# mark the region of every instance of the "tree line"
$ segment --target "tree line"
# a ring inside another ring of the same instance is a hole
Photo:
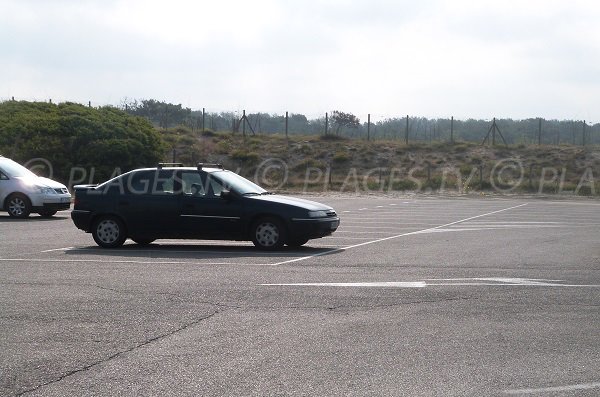
[[[51,164],[55,178],[64,181],[68,180],[70,170],[75,167],[94,168],[97,180],[104,180],[112,175],[117,166],[124,172],[128,170],[157,163],[163,158],[165,147],[160,134],[146,118],[131,115],[118,108],[110,106],[94,108],[70,102],[57,104],[43,102],[5,101],[0,104],[0,154],[22,163],[35,158],[43,158]]]
[[[302,114],[293,113],[286,115],[257,112],[247,114],[245,119],[237,112],[207,112],[203,110],[193,110],[189,108],[153,99],[124,102],[120,107],[129,114],[144,117],[160,128],[169,128],[182,125],[194,130],[203,130],[240,132],[243,126],[250,132],[262,134],[282,134],[315,135],[324,134],[352,138],[375,139],[393,139],[425,142],[458,140],[472,142],[483,142],[492,122],[488,120],[474,119],[456,120],[451,117],[445,118],[430,118],[405,116],[381,119],[370,123],[366,120],[361,120],[352,113],[334,110],[317,118],[310,119]],[[542,144],[555,145],[562,144],[585,145],[600,143],[600,123],[590,124],[582,120],[542,120],[538,118],[515,120],[508,118],[495,120],[507,144]]]

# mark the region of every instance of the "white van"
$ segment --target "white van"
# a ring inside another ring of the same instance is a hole
[[[7,211],[11,217],[18,218],[26,218],[33,212],[45,217],[52,217],[57,211],[69,209],[71,200],[71,196],[66,186],[60,183],[50,179],[38,176],[26,168],[10,159],[0,156],[0,210]]]

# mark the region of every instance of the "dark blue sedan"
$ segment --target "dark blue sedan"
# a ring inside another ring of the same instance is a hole
[[[148,244],[159,238],[206,239],[252,241],[259,249],[276,250],[284,246],[299,247],[309,240],[330,235],[339,227],[340,220],[333,208],[320,203],[271,193],[250,181],[216,164],[200,164],[196,167],[184,167],[173,164],[159,164],[159,167],[133,170],[99,185],[79,185],[74,187],[75,200],[71,217],[76,227],[91,234],[99,246],[109,248],[120,247],[128,237],[140,245]]]

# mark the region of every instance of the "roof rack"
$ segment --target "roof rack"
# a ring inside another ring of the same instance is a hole
[[[181,163],[158,163],[158,167],[156,168],[171,167],[183,167],[183,164]]]
[[[198,163],[197,166],[198,170],[202,170],[202,168],[218,168],[222,170],[224,170],[224,168],[222,164],[220,163]]]

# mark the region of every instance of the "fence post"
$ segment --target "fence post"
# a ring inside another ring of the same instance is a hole
[[[325,135],[328,135],[328,114],[326,111],[325,118]]]
[[[371,120],[371,116],[372,115],[368,114],[367,137],[367,141],[371,140],[370,139],[370,130]]]
[[[242,125],[242,131],[244,139],[246,135],[245,131],[246,123],[246,112],[247,111],[243,110]]]
[[[202,111],[202,132],[206,131],[205,130],[205,109],[203,106]]]
[[[285,118],[285,132],[286,140],[288,140],[288,111],[286,111]]]

